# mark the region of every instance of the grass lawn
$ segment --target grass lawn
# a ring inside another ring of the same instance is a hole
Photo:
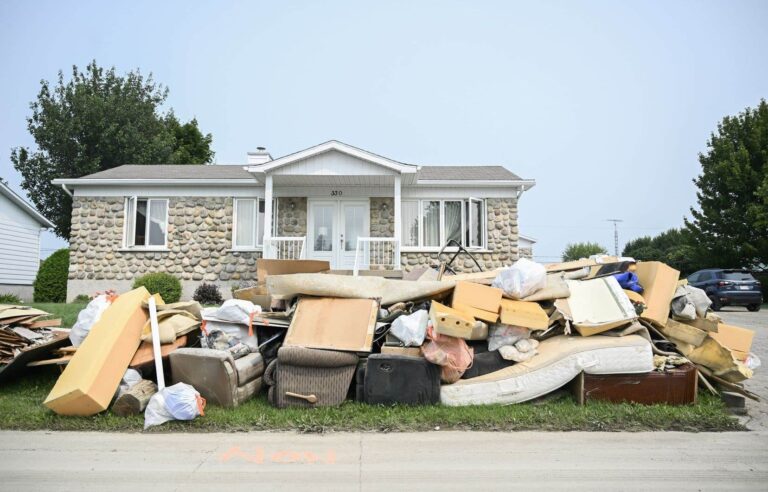
[[[390,407],[367,405],[349,401],[337,408],[297,409],[277,409],[269,405],[264,394],[235,409],[208,406],[205,416],[190,422],[170,422],[154,429],[161,432],[173,431],[193,432],[264,430],[292,430],[302,432],[348,431],[426,431],[440,429],[500,431],[527,430],[569,431],[581,430],[618,431],[664,430],[703,431],[746,430],[737,420],[728,414],[721,400],[701,391],[698,405],[684,406],[590,403],[583,407],[576,404],[569,394],[564,393],[541,403],[528,403],[509,406],[490,405],[454,408],[441,406],[415,407],[398,406]],[[58,370],[49,366],[31,369],[24,377],[0,386],[0,429],[39,430],[142,431],[143,416],[125,418],[107,412],[91,417],[61,417],[41,405],[58,377]],[[72,327],[83,304],[38,304],[32,305],[63,319],[62,326]]]
[[[62,327],[71,328],[74,324],[80,311],[85,308],[86,304],[78,303],[64,304],[66,303],[31,303],[30,306],[51,313],[53,318],[62,318]]]

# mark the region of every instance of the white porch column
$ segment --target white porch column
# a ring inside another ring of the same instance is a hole
[[[265,181],[265,209],[264,226],[263,249],[263,254],[265,258],[270,258],[271,253],[268,249],[271,235],[272,227],[273,192],[273,178],[271,174],[267,174]]]
[[[400,247],[401,239],[401,174],[394,175],[394,237],[396,240],[395,246],[396,262],[396,268],[397,270],[401,269]]]

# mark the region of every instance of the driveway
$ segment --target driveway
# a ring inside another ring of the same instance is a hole
[[[304,435],[293,433],[157,434],[42,432],[0,432],[0,489],[17,491],[32,490],[123,490],[146,492],[160,490],[309,490],[313,492],[349,490],[508,490],[512,489],[547,490],[764,490],[768,479],[768,434],[763,432],[709,433],[589,433],[581,432],[559,433],[533,432],[498,433],[440,432],[381,434],[342,433],[322,435]]]
[[[755,331],[755,336],[753,340],[752,350],[761,360],[763,365],[755,371],[755,377],[745,382],[745,387],[762,398],[762,402],[755,402],[748,399],[747,404],[749,415],[744,421],[750,430],[768,430],[768,308],[764,308],[758,312],[748,312],[744,307],[727,307],[718,313],[726,323],[751,329]]]

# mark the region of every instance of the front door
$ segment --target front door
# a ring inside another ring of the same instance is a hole
[[[369,202],[358,200],[318,200],[309,202],[308,211],[308,258],[329,261],[332,269],[353,269],[358,237],[369,237]],[[365,258],[361,257],[359,266],[366,269]]]

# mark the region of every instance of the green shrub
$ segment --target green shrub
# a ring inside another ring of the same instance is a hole
[[[159,272],[146,274],[136,279],[133,285],[133,289],[143,286],[152,294],[159,293],[166,303],[174,303],[180,300],[182,288],[180,280],[172,275],[165,273]]]
[[[21,299],[17,295],[10,293],[0,294],[0,304],[4,304],[17,305],[22,303]]]
[[[37,276],[33,284],[34,290],[33,298],[35,302],[45,302],[62,303],[66,301],[68,269],[69,269],[69,250],[65,248],[55,252],[43,261],[38,271]]]
[[[89,295],[85,294],[80,294],[74,298],[72,302],[74,304],[86,304],[90,302],[91,301],[91,297]]]

